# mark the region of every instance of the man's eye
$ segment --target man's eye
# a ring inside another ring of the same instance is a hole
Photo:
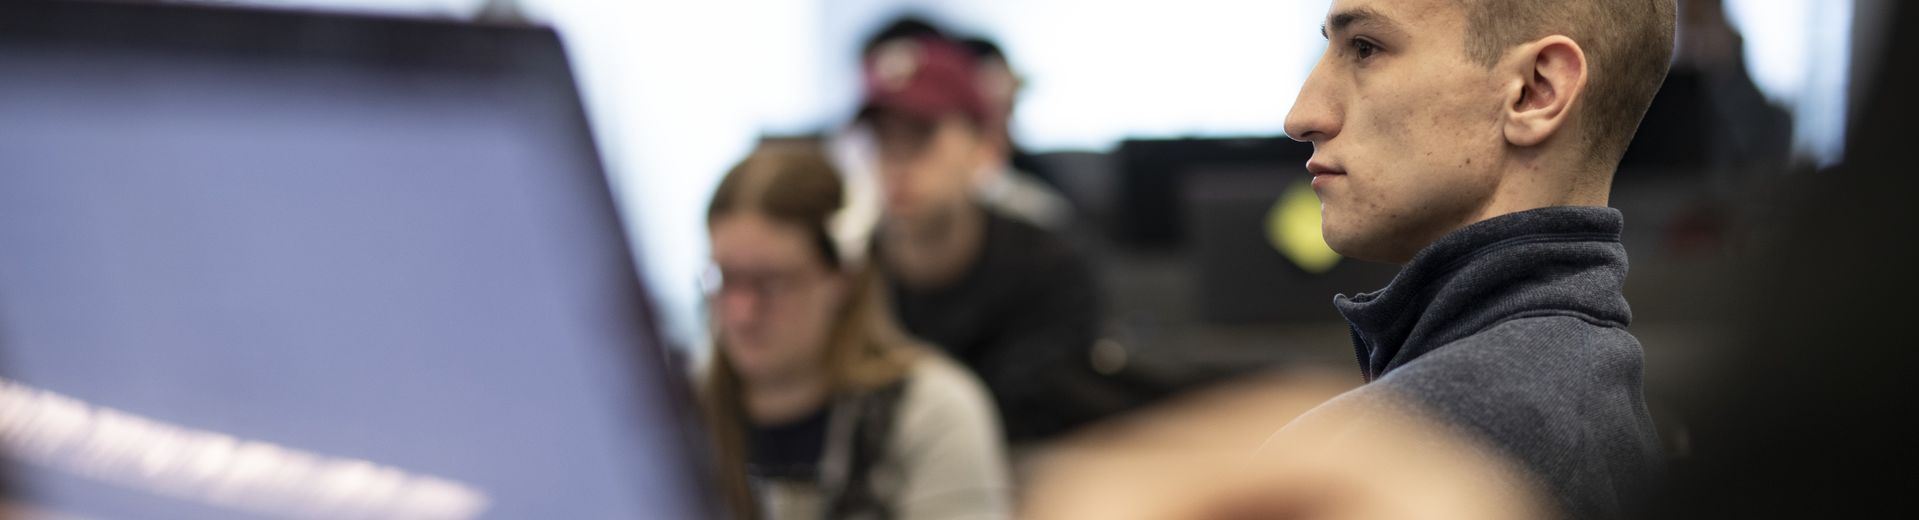
[[[1380,50],[1378,46],[1369,41],[1362,39],[1356,38],[1351,41],[1353,50],[1356,56],[1361,59],[1366,59],[1371,57]]]

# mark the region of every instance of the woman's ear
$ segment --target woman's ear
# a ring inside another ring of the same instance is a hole
[[[1504,137],[1511,145],[1529,147],[1541,144],[1564,129],[1571,118],[1576,103],[1581,100],[1588,81],[1588,63],[1583,49],[1572,39],[1562,35],[1553,35],[1516,47],[1507,59],[1516,62],[1513,68],[1520,76],[1520,86],[1509,98],[1505,112]]]

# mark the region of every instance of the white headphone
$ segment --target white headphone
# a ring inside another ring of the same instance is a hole
[[[829,157],[841,174],[843,191],[843,206],[828,219],[827,231],[845,270],[851,271],[863,266],[867,259],[870,241],[881,216],[882,204],[874,156],[874,143],[869,131],[857,127],[834,137],[827,143]]]

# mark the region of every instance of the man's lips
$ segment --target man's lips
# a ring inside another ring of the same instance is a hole
[[[1332,179],[1337,177],[1344,176],[1346,172],[1336,167],[1320,162],[1315,161],[1307,163],[1307,168],[1312,177],[1312,184],[1315,189],[1321,188]]]
[[[1344,175],[1345,172],[1337,167],[1326,163],[1315,161],[1310,161],[1306,166],[1307,170],[1315,177],[1323,175]]]

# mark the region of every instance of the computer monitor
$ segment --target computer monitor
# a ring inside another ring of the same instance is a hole
[[[1190,225],[1186,220],[1191,213],[1181,197],[1189,182],[1185,174],[1196,169],[1259,166],[1278,164],[1304,164],[1313,154],[1312,145],[1294,141],[1284,136],[1235,138],[1131,139],[1121,142],[1114,155],[1119,164],[1117,174],[1117,210],[1112,223],[1114,237],[1124,244],[1138,248],[1161,248],[1186,244]]]
[[[0,448],[8,512],[84,518],[696,518],[709,516],[685,384],[667,362],[559,41],[551,30],[354,16],[159,5],[11,2],[0,4]]]
[[[1335,294],[1356,294],[1386,287],[1398,270],[1394,266],[1331,256],[1328,263],[1313,265],[1310,257],[1291,255],[1274,233],[1291,211],[1304,211],[1307,216],[1318,217],[1320,206],[1310,187],[1311,176],[1302,160],[1279,163],[1234,165],[1202,165],[1180,172],[1185,188],[1177,197],[1185,208],[1191,285],[1196,294],[1199,317],[1216,324],[1334,324],[1344,330],[1344,320],[1331,303]],[[1322,245],[1317,217],[1302,230]]]

